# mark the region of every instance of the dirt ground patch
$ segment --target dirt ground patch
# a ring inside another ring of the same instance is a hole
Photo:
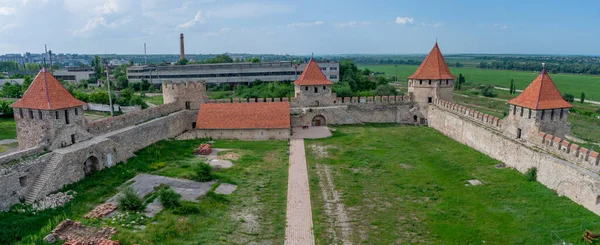
[[[328,226],[325,228],[327,233],[329,233],[334,244],[352,244],[350,238],[352,233],[352,229],[349,216],[341,199],[341,193],[336,190],[334,185],[330,167],[322,164],[317,164],[317,173],[319,180],[319,185],[321,190],[321,194],[324,201],[324,209],[326,216]]]
[[[229,151],[222,155],[219,155],[218,158],[224,160],[234,160],[234,161],[239,159],[241,155],[235,152]]]
[[[319,157],[322,158],[326,158],[329,156],[328,151],[328,149],[332,149],[336,148],[335,146],[331,145],[322,145],[312,144],[309,146],[313,153]]]

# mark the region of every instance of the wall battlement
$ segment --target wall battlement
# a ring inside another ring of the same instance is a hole
[[[502,120],[498,118],[466,107],[455,103],[439,99],[434,102],[439,108],[444,108],[460,115],[471,118],[482,123],[495,127],[498,129],[500,129],[502,125]]]
[[[401,103],[410,102],[409,96],[387,96],[353,97],[337,97],[334,104],[338,105],[357,104],[396,104]],[[296,99],[294,97],[290,98],[284,97],[282,98],[242,98],[220,99],[211,99],[206,103],[250,103],[273,102],[292,102]]]
[[[560,138],[540,131],[532,141],[541,148],[558,156],[576,164],[589,170],[594,171],[600,171],[600,160],[599,153],[580,146],[574,143],[570,142],[565,139]]]
[[[93,135],[97,136],[103,134],[120,129],[142,123],[146,121],[164,116],[173,113],[182,109],[180,103],[171,103],[149,108],[143,110],[117,116],[94,121],[87,124],[87,131]]]

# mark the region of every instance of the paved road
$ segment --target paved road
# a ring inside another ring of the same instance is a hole
[[[290,139],[290,146],[289,168],[288,185],[286,220],[285,245],[302,245],[306,244],[311,245],[315,244],[313,230],[312,215],[307,168],[304,143],[304,139]]]
[[[600,102],[598,101],[585,100],[586,103],[597,104],[595,105],[600,105]],[[495,90],[496,89],[502,90],[509,91],[509,88],[507,88],[495,86]],[[579,98],[575,98],[575,101],[579,101],[581,99]],[[524,90],[515,90],[518,92],[522,92]]]

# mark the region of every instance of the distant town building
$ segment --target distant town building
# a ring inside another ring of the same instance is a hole
[[[204,80],[208,83],[250,83],[256,80],[267,81],[293,81],[297,79],[303,71],[307,63],[296,65],[292,62],[288,62],[236,63],[202,64],[160,66],[151,65],[139,66],[132,66],[127,69],[127,77],[130,82],[139,82],[143,79],[156,83],[160,83],[164,80],[175,81],[181,81]],[[334,82],[339,81],[339,63],[335,62],[320,62],[318,66],[329,81]]]
[[[67,68],[54,71],[53,76],[57,79],[70,82],[79,82],[83,80],[88,80],[94,73],[94,68],[92,67],[67,67]]]

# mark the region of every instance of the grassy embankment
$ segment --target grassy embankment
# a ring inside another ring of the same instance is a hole
[[[555,230],[572,229],[555,233],[568,242],[582,245],[580,226],[599,234],[600,226],[589,223],[600,221],[598,216],[565,197],[560,197],[540,183],[527,181],[524,175],[510,168],[499,169],[493,166],[499,162],[453,140],[430,128],[392,125],[338,126],[332,138],[306,141],[315,231],[317,244],[332,244],[345,238],[339,230],[344,224],[330,222],[331,215],[338,215],[341,211],[325,211],[322,192],[317,171],[324,165],[330,168],[334,186],[341,194],[341,201],[350,222],[350,229],[346,239],[355,244],[552,244],[560,241],[550,233]],[[327,156],[313,151],[312,145],[328,147]],[[477,186],[468,185],[467,180],[476,179],[484,184]],[[332,239],[332,225],[337,232],[336,239]]]
[[[144,230],[135,229],[131,226],[117,226],[117,234],[112,238],[120,240],[122,244],[229,244],[233,241],[242,244],[251,242],[279,244],[283,243],[285,224],[285,207],[287,183],[287,147],[285,141],[267,141],[260,144],[238,141],[217,141],[213,147],[227,148],[239,156],[232,168],[218,170],[214,175],[222,182],[237,184],[238,188],[232,195],[226,196],[212,192],[201,198],[196,206],[200,209],[200,213],[183,215],[176,214],[172,211],[164,210],[156,216],[140,222],[139,215],[130,215],[131,219],[136,218],[137,225],[146,225]],[[14,212],[0,213],[0,244],[11,244],[29,235],[34,235],[39,240],[49,232],[40,230],[50,222],[52,227],[63,218],[69,218],[89,225],[102,226],[109,224],[110,219],[101,221],[84,219],[83,216],[97,205],[118,192],[116,188],[138,173],[149,173],[174,177],[182,177],[189,176],[193,167],[199,160],[192,155],[192,150],[202,141],[198,140],[180,141],[162,141],[136,152],[136,157],[130,159],[125,163],[94,173],[77,183],[65,187],[62,191],[73,190],[77,192],[76,197],[64,206],[53,210],[46,210],[34,214],[30,212],[22,213]],[[129,225],[127,217],[124,224]]]

